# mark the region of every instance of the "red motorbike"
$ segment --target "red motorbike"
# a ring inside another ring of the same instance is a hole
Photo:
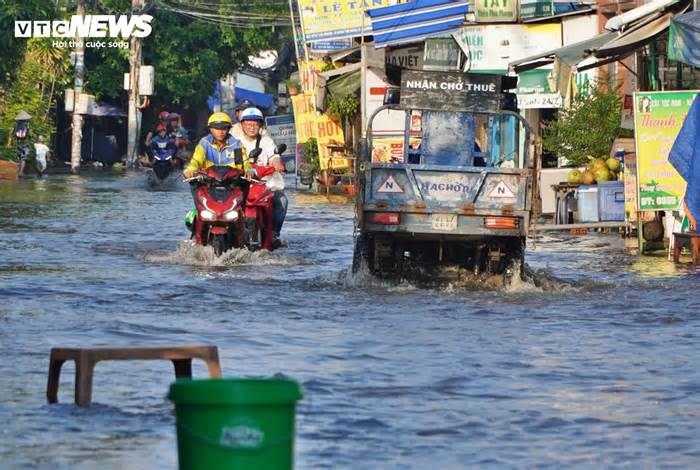
[[[216,255],[220,255],[231,248],[241,248],[247,246],[247,237],[245,229],[244,216],[245,195],[251,183],[244,178],[243,170],[226,166],[212,166],[198,172],[194,177],[184,180],[196,185],[194,190],[197,215],[194,222],[193,233],[196,243],[203,246],[212,246]]]
[[[284,189],[284,180],[281,174],[272,166],[265,166],[254,164],[257,175],[257,179],[250,178],[251,184],[249,188],[244,212],[246,229],[248,239],[247,242],[249,250],[254,251],[259,249],[272,250],[273,233],[272,214],[273,197],[275,191]],[[250,152],[249,159],[254,163],[260,154],[260,150],[256,149]],[[276,146],[275,153],[281,155],[287,148],[285,144]]]

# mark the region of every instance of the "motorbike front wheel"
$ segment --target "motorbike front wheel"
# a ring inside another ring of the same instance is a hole
[[[213,248],[216,256],[221,256],[226,249],[227,248],[226,243],[226,236],[222,234],[217,235],[213,235],[211,242],[211,245]]]

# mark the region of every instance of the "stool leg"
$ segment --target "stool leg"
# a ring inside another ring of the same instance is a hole
[[[65,360],[57,360],[52,357],[51,356],[48,376],[47,389],[47,399],[49,404],[57,403],[58,401],[57,397],[59,385],[61,368]]]
[[[86,354],[81,354],[79,358],[76,362],[75,393],[75,403],[79,406],[86,406],[90,404],[91,400],[93,373],[95,364],[92,359]]]
[[[674,246],[673,257],[673,261],[676,263],[678,263],[681,252],[681,248],[678,243],[678,241],[677,240]]]
[[[218,352],[219,351],[215,350],[210,353],[209,357],[204,359],[208,369],[210,377],[214,377],[218,378],[222,376],[219,359]]]
[[[691,245],[693,264],[696,265],[700,263],[700,239],[694,236],[691,240]]]
[[[175,371],[175,375],[177,379],[182,378],[192,378],[192,372],[191,359],[182,359],[178,360],[172,360],[174,367]]]

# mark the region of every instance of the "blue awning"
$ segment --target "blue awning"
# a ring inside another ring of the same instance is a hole
[[[674,17],[671,22],[668,43],[668,57],[673,60],[685,63],[694,67],[700,67],[700,11],[694,11]]]
[[[433,37],[448,34],[462,26],[465,21],[465,15],[468,11],[468,5],[466,0],[417,0],[410,2],[369,10],[367,14],[371,17],[375,48],[419,41],[429,37]]]
[[[265,108],[269,108],[272,104],[273,100],[273,96],[269,94],[257,92],[243,88],[235,87],[235,95],[236,101],[240,101],[246,99],[250,100],[258,107]]]

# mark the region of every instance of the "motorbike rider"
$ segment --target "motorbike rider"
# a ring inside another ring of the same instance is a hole
[[[156,125],[156,128],[162,124],[167,127],[167,119],[170,114],[168,111],[163,111],[159,113],[158,118]],[[144,143],[146,148],[150,148],[153,138],[157,133],[155,129],[148,132],[145,139]]]
[[[162,153],[170,153],[174,156],[171,162],[174,166],[178,165],[175,160],[176,145],[174,139],[167,134],[167,129],[166,125],[161,123],[156,126],[156,135],[151,140],[151,144],[149,147],[149,155],[153,161],[156,155],[160,155]]]
[[[264,166],[273,166],[276,171],[283,172],[285,168],[280,156],[276,154],[276,145],[270,136],[261,134],[262,125],[264,120],[262,112],[258,108],[250,107],[245,109],[240,113],[239,118],[243,134],[239,139],[245,149],[246,156],[248,155],[255,149],[260,149],[261,153],[257,159],[257,164]],[[288,204],[288,200],[282,189],[274,192],[273,200],[272,215],[273,249],[283,245],[279,238],[287,211]]]
[[[231,118],[224,112],[215,112],[208,118],[208,126],[210,134],[202,138],[195,149],[192,158],[183,173],[185,178],[191,178],[199,170],[215,165],[222,165],[239,168],[245,171],[251,170],[251,166],[239,140],[229,134],[232,123]]]
[[[246,109],[251,107],[255,107],[255,104],[251,101],[247,99],[242,99],[244,100],[239,101],[235,108],[235,117],[236,121],[231,129],[231,134],[240,140],[243,135],[242,125],[240,119],[241,112]]]

